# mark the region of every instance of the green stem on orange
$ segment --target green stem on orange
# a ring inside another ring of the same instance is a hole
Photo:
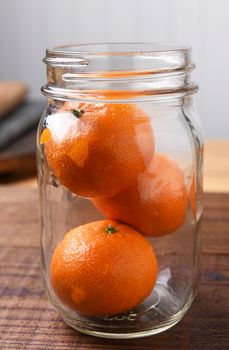
[[[71,111],[74,115],[75,117],[80,118],[81,116],[84,112],[85,111],[81,110],[72,109]]]
[[[118,232],[118,231],[117,227],[115,227],[111,224],[109,224],[104,230],[105,232],[112,235],[113,234],[117,232]]]

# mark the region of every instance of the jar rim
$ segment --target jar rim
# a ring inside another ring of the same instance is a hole
[[[51,55],[59,55],[59,54],[68,56],[68,55],[72,56],[80,54],[109,55],[133,55],[145,53],[153,53],[184,52],[190,52],[192,47],[181,45],[174,45],[165,43],[149,42],[102,42],[100,43],[85,43],[68,45],[64,45],[56,46],[52,48],[48,48],[46,52],[48,56]]]
[[[192,66],[191,54],[192,50],[190,47],[159,43],[147,42],[113,42],[109,43],[94,43],[56,46],[56,47],[46,50],[46,56],[43,62],[49,66],[55,67],[59,66],[64,67],[78,67],[83,68],[88,72],[89,70],[96,72],[104,70],[105,65],[103,60],[112,60],[112,65],[109,65],[109,70],[118,71],[122,71],[126,70],[130,71],[150,73],[157,73],[162,71],[164,73],[169,70],[173,70],[182,69],[186,67]]]
[[[55,96],[61,94],[71,96],[71,91],[75,97],[77,94],[86,98],[90,95],[94,98],[98,91],[102,92],[102,96],[106,95],[106,91],[113,92],[126,91],[135,98],[138,95],[151,95],[168,94],[180,92],[185,94],[195,92],[197,87],[194,83],[190,82],[190,75],[195,66],[192,61],[191,55],[192,49],[187,46],[148,42],[115,42],[111,43],[95,43],[57,46],[46,50],[46,56],[43,61],[47,66],[48,80],[48,84],[41,89],[44,94]]]

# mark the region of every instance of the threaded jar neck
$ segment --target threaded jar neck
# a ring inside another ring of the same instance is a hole
[[[62,46],[47,50],[44,62],[47,66],[47,73],[48,83],[42,87],[42,92],[50,98],[64,100],[81,100],[90,101],[99,100],[103,101],[111,100],[140,101],[178,98],[195,93],[198,89],[197,85],[191,81],[191,73],[195,66],[192,62],[191,55],[191,48],[179,46],[164,45],[153,43],[106,43],[102,44],[87,44],[68,46]]]

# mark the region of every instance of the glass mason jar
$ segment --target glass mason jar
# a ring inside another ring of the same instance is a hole
[[[198,88],[191,80],[193,66],[190,48],[146,43],[122,43],[118,44],[98,44],[63,46],[48,50],[44,61],[47,66],[48,83],[41,90],[48,98],[48,105],[40,121],[38,133],[37,151],[41,220],[41,244],[43,273],[46,289],[51,302],[69,325],[83,333],[110,338],[131,338],[157,334],[175,325],[183,316],[190,306],[197,291],[200,273],[200,224],[202,212],[202,159],[203,147],[202,136],[191,98]]]

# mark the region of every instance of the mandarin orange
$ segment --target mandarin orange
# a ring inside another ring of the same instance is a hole
[[[138,183],[117,195],[110,198],[94,198],[93,203],[102,214],[108,218],[118,220],[133,227],[146,236],[156,236],[165,235],[172,232],[180,227],[184,223],[187,204],[187,195],[185,186],[183,173],[175,162],[171,160],[167,157],[159,154],[155,154],[154,158],[147,170],[139,176]]]
[[[86,197],[95,197],[100,196],[105,197],[112,196],[122,191],[137,182],[138,173],[142,171],[146,168],[153,156],[154,152],[154,138],[150,120],[144,111],[134,104],[96,103],[75,103],[66,102],[59,113],[48,116],[46,121],[47,127],[41,135],[40,142],[45,144],[45,152],[48,163],[52,171],[62,184],[75,194]]]
[[[151,292],[154,286],[157,276],[157,260],[153,250],[149,242],[140,234],[132,228],[128,226],[115,221],[107,220],[102,220],[86,224],[75,228],[66,234],[64,238],[56,248],[53,254],[51,263],[50,274],[51,283],[54,290],[59,299],[67,306],[74,311],[87,315],[115,315],[129,310],[135,307],[145,299]]]

